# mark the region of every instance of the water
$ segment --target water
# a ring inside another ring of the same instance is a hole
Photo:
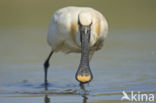
[[[102,50],[96,52],[90,64],[94,77],[93,81],[89,85],[85,85],[86,92],[80,88],[79,83],[75,79],[75,74],[77,70],[79,64],[80,58],[80,54],[73,54],[65,55],[61,53],[57,53],[53,55],[50,62],[51,66],[50,66],[48,74],[48,78],[50,85],[47,92],[44,90],[43,81],[43,63],[50,51],[50,47],[46,44],[46,37],[47,29],[43,28],[1,28],[0,31],[0,102],[3,103],[64,103],[114,103],[121,102],[122,92],[123,90],[129,93],[133,91],[137,93],[138,91],[149,94],[150,93],[156,94],[156,44],[156,30],[130,29],[125,30],[121,29],[110,31],[107,39]]]

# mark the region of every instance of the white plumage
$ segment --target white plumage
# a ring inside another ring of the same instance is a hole
[[[52,19],[51,19],[48,31],[48,37],[47,39],[49,44],[54,52],[63,51],[64,53],[77,52],[81,52],[81,48],[80,35],[78,24],[78,15],[80,19],[80,21],[83,25],[87,25],[91,22],[92,22],[90,38],[90,59],[95,51],[101,49],[102,45],[103,47],[103,42],[107,35],[108,29],[108,25],[106,20],[102,14],[96,10],[88,7],[75,7],[71,6],[73,7],[67,7],[57,10],[52,17]]]

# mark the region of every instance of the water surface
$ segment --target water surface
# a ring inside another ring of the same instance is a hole
[[[156,94],[156,40],[156,30],[135,30],[131,29],[125,30],[119,29],[111,31],[111,30],[102,50],[95,53],[92,60],[90,64],[94,77],[93,81],[89,85],[85,85],[86,89],[86,93],[80,88],[79,84],[75,79],[75,74],[77,70],[79,64],[80,58],[80,54],[73,54],[65,55],[62,53],[58,53],[54,54],[50,62],[51,65],[49,69],[48,75],[48,79],[50,83],[49,87],[47,91],[44,90],[43,81],[43,63],[47,56],[50,51],[50,48],[46,42],[46,37],[47,29],[41,28],[1,28],[0,31],[0,101],[3,103],[69,103],[114,103],[121,102],[122,92],[123,91],[130,93],[131,91],[138,92],[138,91],[149,94],[150,93]]]

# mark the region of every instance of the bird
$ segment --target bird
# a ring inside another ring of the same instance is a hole
[[[89,61],[91,60],[94,53],[99,50],[103,47],[104,41],[107,36],[108,32],[108,23],[105,17],[98,11],[90,7],[85,7],[69,6],[57,10],[53,15],[50,21],[49,28],[48,27],[47,41],[50,47],[51,47],[51,51],[44,63],[44,85],[48,85],[47,75],[49,66],[49,61],[53,53],[62,52],[66,54],[73,53],[81,53],[81,57],[79,66],[75,75],[76,80],[81,83],[83,84],[88,83],[93,79],[93,75],[90,68]]]

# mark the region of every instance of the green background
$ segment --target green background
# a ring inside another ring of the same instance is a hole
[[[85,6],[92,7],[98,10],[104,14],[108,21],[111,28],[152,28],[156,27],[156,0],[1,0],[0,3],[0,27],[43,27],[47,28],[49,24],[50,19],[52,15],[57,9],[68,6]]]

